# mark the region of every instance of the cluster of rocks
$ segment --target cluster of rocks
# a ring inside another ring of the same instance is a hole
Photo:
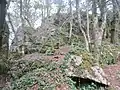
[[[23,26],[19,26],[19,29],[18,27],[16,34],[15,32],[15,37],[12,41],[12,43],[10,49],[11,52],[16,52],[21,53],[21,52],[23,48],[23,46],[25,46],[24,49],[27,49],[27,51],[37,51],[36,49],[40,48],[40,44],[43,44],[45,41],[46,40],[52,36],[54,36],[55,32],[58,28],[58,26],[62,25],[63,21],[64,23],[65,18],[69,18],[66,16],[68,15],[60,14],[58,19],[58,15],[55,14],[55,15],[50,16],[46,18],[45,19],[43,23],[42,21],[41,27],[40,25],[37,29],[33,29],[32,27],[27,26],[21,27]]]

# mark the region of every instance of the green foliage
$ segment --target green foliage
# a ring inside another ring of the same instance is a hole
[[[100,89],[101,87],[100,86],[92,82],[89,84],[81,84],[79,88],[79,90],[102,90]]]
[[[12,59],[18,60],[19,59],[22,57],[22,54],[17,52],[12,52],[9,54],[9,58]]]
[[[10,68],[9,63],[9,61],[7,59],[3,58],[4,59],[0,59],[0,74],[7,74]]]
[[[40,53],[53,54],[55,50],[54,49],[54,43],[50,40],[49,40],[42,46],[40,47],[42,47],[40,51]]]
[[[51,84],[54,84],[50,81],[48,80],[52,80],[49,74],[48,75],[49,71],[47,74],[47,70],[43,68],[39,69],[37,69],[31,72],[30,72],[23,76],[19,79],[13,82],[12,85],[12,90],[27,90],[27,88],[29,88],[36,84],[36,82],[39,86],[39,90],[47,90],[49,88],[53,88],[56,86]]]
[[[62,39],[63,38],[57,37],[57,38],[53,36],[50,36],[52,37],[48,39],[47,42],[44,43],[43,46],[39,46],[42,47],[40,49],[40,53],[43,53],[47,55],[53,55],[55,51],[55,49],[58,49],[59,47],[65,45],[62,43],[64,43]]]
[[[14,61],[10,63],[12,64],[11,71],[9,73],[12,75],[13,79],[17,79],[21,77],[26,74],[26,73],[38,68],[43,67],[43,62],[35,60],[35,61],[21,60],[17,61]]]
[[[45,53],[47,55],[53,55],[55,51],[55,49],[51,47],[48,47]]]
[[[58,63],[44,60],[38,60],[40,61],[35,60],[31,61],[27,60],[13,61],[14,68],[11,70],[12,78],[13,76],[13,81],[11,85],[12,90],[26,90],[32,87],[36,84],[38,84],[39,88],[39,90],[54,90],[54,88],[58,85],[63,83],[67,83],[70,86],[71,90],[77,90],[77,88],[79,88],[79,90],[99,90],[100,86],[96,86],[98,85],[94,83],[86,84],[81,84],[80,87],[77,87],[75,86],[75,82],[70,78],[67,76],[65,71],[68,67],[67,63],[72,53],[73,54],[79,56],[81,56],[83,60],[83,62],[79,67],[81,71],[85,69],[86,69],[89,71],[90,71],[90,67],[92,67],[96,61],[95,60],[92,54],[85,49],[85,44],[82,42],[76,37],[71,39],[72,41],[71,49],[70,53],[67,54],[64,59],[62,65],[61,63],[57,64]],[[109,60],[112,61],[114,57],[115,60],[115,57],[109,55],[111,55],[110,51],[111,52],[115,54],[116,54],[116,49],[112,46],[111,45],[109,49],[107,45],[105,46],[104,44],[104,46],[101,50],[103,54],[101,54],[101,59],[105,60],[105,62],[101,61],[103,63],[112,63],[114,62],[109,62]],[[48,54],[46,55],[51,55],[53,54],[55,50],[55,46],[57,42],[53,40],[54,41],[49,41],[44,45],[42,49],[43,53]],[[105,58],[106,57],[108,58]]]
[[[108,87],[108,89],[106,90],[117,90],[113,87]]]
[[[72,42],[70,54],[75,54],[73,55],[81,56],[81,54],[88,53],[85,47],[85,44],[83,42],[79,41],[78,41],[75,39],[73,39],[73,42]]]
[[[102,65],[109,65],[117,63],[117,62],[116,58],[119,51],[119,46],[116,46],[112,44],[108,43],[103,43],[102,47],[101,45],[101,50],[100,63]]]
[[[116,58],[119,51],[120,47],[116,45],[116,46],[112,44],[105,42],[104,41],[100,49],[100,61],[99,59],[100,65],[104,65],[102,66],[106,65],[115,64],[117,62]],[[88,52],[85,47],[85,44],[76,38],[77,39],[73,39],[71,48],[73,49],[69,52],[72,54],[79,55],[77,56],[82,56],[82,57],[84,61],[85,62],[81,64],[86,64],[81,66],[89,66],[86,68],[88,68],[95,63],[96,63],[96,61],[92,53]]]
[[[68,79],[68,83],[70,86],[71,90],[77,90],[77,87],[75,85],[76,83],[72,80],[70,78]]]
[[[39,88],[39,90],[54,90],[54,89],[57,85],[65,83],[69,85],[69,86],[73,83],[71,82],[70,84],[70,80],[72,80],[68,77],[67,76],[64,70],[68,67],[64,67],[64,65],[62,64],[58,64],[55,62],[51,62],[47,60],[41,61],[36,61],[36,62],[24,60],[22,61],[17,61],[14,67],[16,67],[16,68],[12,73],[11,71],[13,78],[13,80],[11,86],[12,90],[28,90],[26,89],[30,88],[36,84],[38,84]],[[16,69],[16,73],[15,71]]]
[[[9,69],[7,64],[4,62],[0,62],[0,74],[4,74],[7,73],[8,69]]]
[[[71,48],[70,54],[75,54],[73,55],[81,56],[83,60],[83,62],[80,66],[81,69],[85,69],[90,70],[90,67],[92,67],[96,61],[95,60],[92,54],[86,50],[84,43],[83,43],[79,41],[80,42],[74,41],[76,42],[73,42],[71,47],[72,49]]]

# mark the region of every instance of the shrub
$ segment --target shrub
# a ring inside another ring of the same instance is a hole
[[[103,65],[109,65],[117,63],[117,62],[116,58],[119,51],[119,47],[109,43],[106,43],[104,42],[101,47],[101,51],[100,60],[100,64]]]

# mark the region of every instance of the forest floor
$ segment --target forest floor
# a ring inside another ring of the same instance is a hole
[[[110,87],[116,90],[120,90],[120,61],[116,64],[112,65],[108,65],[103,68],[104,71],[107,77],[107,79],[110,83]],[[62,47],[58,50],[56,51],[54,56],[48,56],[49,60],[51,58],[53,60],[60,60],[64,58],[66,53],[68,53],[70,49],[70,47],[69,47],[65,46],[67,47]]]
[[[116,90],[120,90],[120,62],[117,63],[117,64],[105,66],[103,69],[105,73],[107,76],[107,78],[110,83],[110,87],[115,89]]]
[[[4,75],[0,75],[0,90],[1,90],[1,88],[6,86],[7,85],[8,85],[9,80],[10,82],[10,77],[8,75],[2,74]]]
[[[108,65],[103,68],[104,71],[107,77],[107,79],[110,83],[110,87],[116,90],[120,90],[120,61],[116,64],[112,65]],[[57,61],[58,60],[64,59],[63,58],[65,54],[65,53],[69,52],[70,48],[68,47],[63,47],[56,51],[57,54],[59,54],[61,55],[58,55]],[[54,58],[56,57],[55,55]],[[58,52],[59,52],[60,53],[58,53]]]
[[[112,65],[108,65],[103,68],[104,71],[106,75],[108,80],[110,83],[110,87],[115,89],[112,90],[116,89],[114,90],[120,90],[120,61],[116,64]],[[44,58],[51,60],[54,60],[57,61],[61,60],[66,56],[64,55],[70,51],[70,47],[66,46],[64,47],[62,47],[56,50],[55,54],[51,56],[45,56]],[[0,75],[0,87],[6,86],[5,85],[7,81],[8,76],[7,78],[6,75]]]
[[[107,79],[110,83],[110,87],[114,89],[112,90],[116,89],[114,90],[120,90],[120,61],[116,64],[112,65],[108,65],[103,68],[104,71],[107,77],[106,76]],[[56,50],[55,55],[51,56],[46,57],[49,58],[49,59],[58,61],[64,58],[66,53],[68,53],[70,49],[70,47],[66,46],[67,47],[62,47],[58,50]]]

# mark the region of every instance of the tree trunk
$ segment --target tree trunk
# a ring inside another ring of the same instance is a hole
[[[105,28],[106,20],[105,10],[106,8],[106,0],[98,0],[98,2],[95,0],[93,0],[92,8],[93,8],[92,12],[93,16],[93,23],[94,21],[93,26],[93,28],[94,32],[93,30],[94,36],[94,41],[93,39],[94,43],[94,50],[95,58],[97,59],[97,63],[99,64],[100,50],[101,45],[102,43],[103,33]],[[100,9],[100,17],[98,20],[97,11],[97,3]]]
[[[93,50],[94,50],[94,54],[98,64],[99,64],[99,50],[100,52],[99,48],[100,42],[99,37],[100,39],[100,34],[99,30],[100,30],[98,27],[98,22],[97,9],[97,5],[96,0],[93,0],[92,8],[93,22],[93,31],[92,32],[94,36],[92,42],[93,40],[94,45]]]
[[[8,58],[9,44],[9,31],[8,26],[5,20],[6,10],[6,0],[1,0],[0,3],[0,74],[6,73],[7,71],[7,65],[6,67]]]
[[[6,58],[8,58],[8,52],[9,44],[8,46],[9,35],[9,31],[7,27],[7,24],[5,22],[6,8],[6,1],[5,0],[1,0],[0,7],[0,57],[1,59]],[[3,56],[5,57],[2,57]]]
[[[115,30],[116,26],[115,28],[116,24],[116,19],[117,9],[116,11],[117,7],[116,9],[116,4],[115,0],[112,0],[113,8],[113,16],[111,24],[111,41],[110,42],[114,44],[115,44],[116,40],[115,33],[116,35],[116,28]]]
[[[88,41],[90,44],[91,39],[90,41],[90,37],[89,26],[89,13],[88,9],[90,8],[88,8],[89,4],[88,1],[86,1],[87,5],[87,11],[86,9],[87,19],[87,35]]]
[[[120,21],[120,1],[119,0],[115,0],[116,2],[113,1],[113,3],[117,4],[112,7],[114,7],[116,11],[115,22],[115,36],[114,39],[115,37],[115,42],[112,43],[119,43],[119,35],[120,25],[119,27]]]
[[[73,17],[72,10],[72,4],[71,0],[69,0],[70,12],[70,27],[69,40],[70,44],[71,43],[72,31],[72,22],[73,18],[71,17]]]
[[[77,12],[77,16],[78,20],[79,28],[81,31],[85,40],[86,50],[89,51],[89,45],[88,40],[86,34],[81,25],[81,17],[79,9],[79,0],[76,0],[76,10],[79,10],[75,12]]]
[[[26,34],[24,32],[24,26],[23,13],[23,7],[22,0],[20,0],[20,13],[21,25],[23,31],[23,35],[24,34]],[[24,37],[26,36],[24,35],[23,39],[22,42],[21,49],[22,51],[21,52],[23,56],[25,53],[24,48],[25,50],[24,42],[25,44],[25,39],[24,41],[25,38]]]
[[[50,15],[50,0],[46,0],[46,4],[47,10],[47,17],[51,16]]]
[[[79,8],[79,0],[76,0],[76,12],[77,18],[78,20]]]
[[[45,22],[44,18],[45,20],[45,2],[46,1],[42,0],[42,22]]]
[[[100,9],[100,17],[98,21],[98,26],[100,35],[99,33],[99,45],[101,46],[103,36],[104,30],[106,26],[105,27],[106,23],[106,12],[105,14],[106,6],[106,0],[100,0],[98,4],[98,5]]]

